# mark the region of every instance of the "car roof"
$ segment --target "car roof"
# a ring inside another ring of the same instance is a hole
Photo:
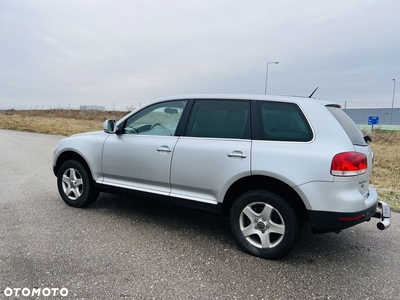
[[[166,101],[173,100],[200,99],[211,99],[220,100],[224,99],[237,100],[257,100],[266,101],[289,102],[300,103],[303,102],[316,102],[322,105],[332,105],[340,107],[341,106],[337,103],[316,98],[312,98],[297,96],[288,96],[266,95],[239,94],[189,94],[183,95],[170,96],[157,99],[150,102],[153,103]]]

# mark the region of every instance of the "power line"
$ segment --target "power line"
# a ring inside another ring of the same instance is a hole
[[[41,92],[52,93],[58,94],[73,95],[91,97],[103,98],[114,99],[121,99],[140,100],[138,99],[126,97],[122,97],[114,96],[116,97],[106,96],[94,95],[86,94],[72,93],[55,91],[41,90],[37,89],[23,88],[19,87],[1,86],[0,84],[0,88],[4,88],[21,90],[25,90]],[[144,99],[139,99],[142,100]]]

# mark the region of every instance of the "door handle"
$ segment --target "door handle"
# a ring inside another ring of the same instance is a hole
[[[230,153],[226,156],[231,157],[241,158],[245,158],[248,156],[244,154],[240,151],[234,151]]]
[[[172,150],[167,146],[162,146],[156,149],[158,153],[159,152],[171,152]]]

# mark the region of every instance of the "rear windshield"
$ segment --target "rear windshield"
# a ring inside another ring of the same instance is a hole
[[[353,145],[366,146],[368,145],[365,141],[362,133],[355,123],[352,120],[344,111],[337,107],[329,106],[327,106],[327,108],[339,122],[347,134],[353,144]]]

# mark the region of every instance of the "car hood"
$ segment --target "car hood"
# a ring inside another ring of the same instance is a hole
[[[103,135],[106,133],[103,131],[95,131],[91,132],[88,132],[75,134],[70,136],[70,138],[73,137],[90,136]]]

